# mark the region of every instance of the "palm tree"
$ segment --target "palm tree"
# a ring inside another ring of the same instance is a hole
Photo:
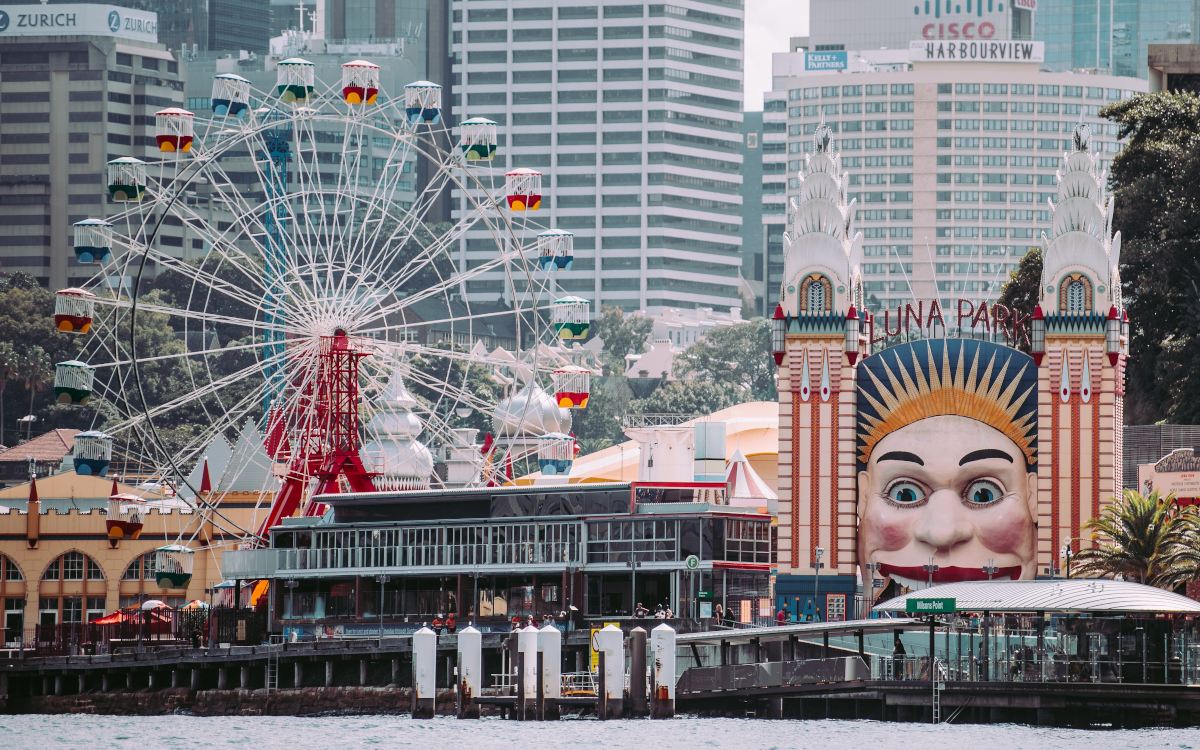
[[[1194,508],[1179,506],[1173,496],[1161,497],[1156,491],[1145,495],[1136,491],[1126,490],[1121,498],[1113,503],[1098,517],[1089,522],[1088,527],[1098,542],[1098,546],[1080,552],[1075,558],[1082,576],[1113,576],[1149,585],[1170,589],[1195,578],[1200,571],[1200,557],[1196,553],[1196,545],[1200,538],[1200,525]]]
[[[4,399],[7,385],[21,373],[21,355],[9,341],[0,341],[0,446],[5,446],[4,437],[5,422]]]

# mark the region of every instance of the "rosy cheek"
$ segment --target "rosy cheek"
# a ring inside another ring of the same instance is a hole
[[[912,538],[911,527],[912,521],[908,518],[909,512],[902,511],[898,512],[891,508],[877,506],[873,511],[864,517],[863,522],[867,528],[862,530],[869,547],[879,550],[896,550],[901,549],[908,545]]]
[[[975,511],[979,518],[977,525],[977,532],[981,541],[989,550],[999,553],[1017,553],[1022,551],[1032,531],[1032,523],[1026,514],[1020,512],[1018,505],[1020,501],[1015,498],[1008,498],[1003,502],[1002,507],[991,510]]]

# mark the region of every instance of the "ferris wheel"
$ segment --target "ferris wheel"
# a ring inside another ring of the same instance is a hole
[[[563,409],[586,405],[588,373],[544,353],[587,333],[587,301],[555,295],[552,274],[573,260],[572,235],[538,222],[543,176],[533,169],[493,169],[498,142],[497,123],[471,117],[452,130],[442,120],[441,86],[424,80],[409,84],[394,99],[380,88],[380,66],[361,60],[344,63],[337,83],[322,83],[310,61],[291,57],[278,63],[275,87],[262,92],[237,75],[214,76],[210,117],[171,107],[155,114],[155,159],[117,158],[106,165],[110,214],[74,224],[75,260],[96,270],[86,284],[56,293],[55,327],[82,340],[79,356],[56,365],[54,391],[60,403],[104,405],[76,451],[77,471],[104,474],[115,444],[145,459],[141,472],[177,489],[226,532],[257,541],[284,516],[324,511],[310,497],[340,488],[358,492],[428,487],[435,463],[427,446],[451,446],[468,415],[491,415],[501,397],[509,396],[508,411],[537,408],[538,399],[511,400],[512,394],[548,386]],[[216,439],[236,441],[250,424],[258,431],[269,466],[262,479],[260,511],[251,525],[235,523],[220,511],[220,498],[202,493],[195,471]],[[529,441],[487,440],[480,463],[503,465]],[[458,249],[466,234],[489,237],[490,259],[468,264]],[[435,203],[450,189],[463,198],[452,222],[432,223]],[[503,299],[480,300],[471,283],[483,277],[503,280]],[[544,450],[561,464],[567,436],[548,429],[555,444]],[[518,373],[497,382],[497,372]]]

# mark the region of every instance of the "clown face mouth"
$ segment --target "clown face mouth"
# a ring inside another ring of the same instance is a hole
[[[930,576],[923,566],[901,566],[879,563],[879,573],[897,580],[900,584],[910,588],[926,587],[931,578],[934,585],[970,581],[988,580],[988,574],[981,568],[970,568],[951,566],[942,566]],[[998,567],[991,577],[992,580],[1019,580],[1022,570],[1020,565]]]

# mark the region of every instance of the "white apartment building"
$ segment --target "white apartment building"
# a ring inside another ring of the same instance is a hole
[[[72,223],[86,218],[105,216],[111,208],[106,195],[106,162],[127,155],[151,160],[158,152],[154,142],[154,112],[183,104],[183,86],[175,57],[156,41],[157,14],[108,5],[90,4],[54,4],[52,13],[37,5],[0,5],[3,34],[0,38],[0,208],[0,271],[30,273],[52,290],[74,285],[91,276],[97,267],[78,265],[72,253]],[[158,240],[164,253],[183,254],[186,240],[179,228],[166,225]]]
[[[499,123],[499,148],[494,167],[507,169],[525,167],[543,171],[543,204],[530,221],[575,233],[575,259],[572,270],[553,272],[559,291],[588,298],[596,308],[611,305],[654,312],[666,308],[739,308],[743,0],[676,0],[669,4],[605,0],[455,0],[452,10],[456,118],[486,117]],[[496,240],[484,232],[466,235],[460,248],[460,262],[473,266],[494,258]],[[491,301],[506,293],[503,275],[483,273],[466,289],[469,298]],[[455,204],[462,210],[467,197],[459,195]]]
[[[1082,121],[1092,126],[1093,144],[1110,159],[1118,151],[1117,126],[1098,116],[1102,107],[1148,89],[1145,81],[1128,77],[1041,72],[1039,62],[920,61],[915,44],[913,50],[850,52],[843,70],[807,71],[804,51],[774,55],[773,91],[766,94],[764,110],[764,223],[767,229],[767,293],[773,300],[779,293],[786,200],[798,192],[797,172],[806,152],[813,150],[813,132],[822,121],[831,127],[848,177],[848,196],[856,201],[856,222],[864,237],[863,271],[868,308],[879,311],[913,300],[940,300],[943,309],[960,299],[993,301],[1025,252],[1038,245],[1052,218],[1047,199],[1055,197],[1056,175],[1075,128]],[[1041,45],[1034,42],[996,42],[1004,44]],[[928,45],[970,44],[933,41]]]

